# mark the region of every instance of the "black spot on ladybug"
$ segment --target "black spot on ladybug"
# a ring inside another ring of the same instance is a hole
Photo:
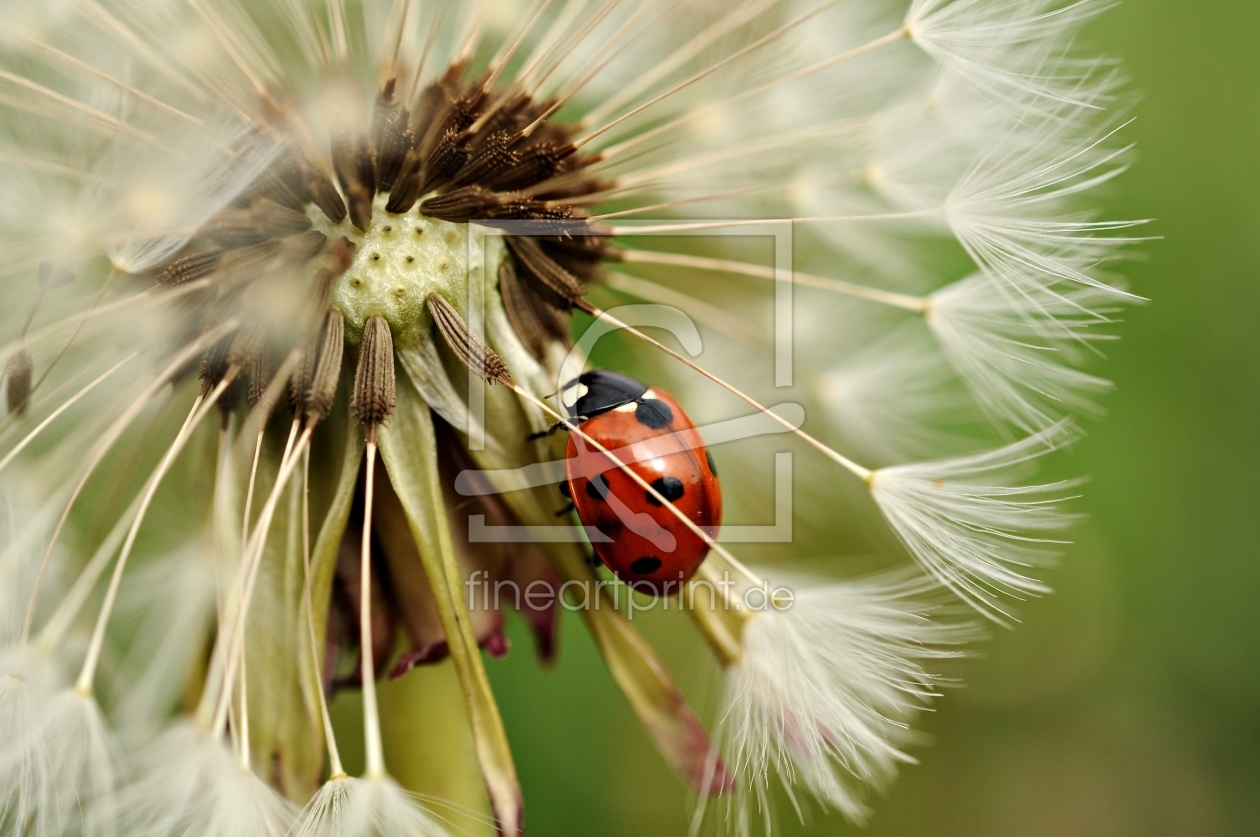
[[[606,501],[608,492],[608,487],[601,476],[595,476],[586,483],[585,489],[588,496],[593,499],[599,501]]]
[[[683,497],[685,492],[685,487],[679,479],[669,476],[665,476],[654,480],[651,484],[652,488],[668,501],[675,502]],[[652,493],[646,493],[646,500],[654,506],[661,506],[662,504]]]
[[[638,402],[635,414],[637,420],[642,424],[652,429],[662,429],[668,427],[673,422],[673,413],[670,407],[658,399],[645,399]]]
[[[652,556],[638,558],[631,564],[630,568],[633,573],[641,576],[650,574],[656,571],[661,567],[662,563],[660,559]]]
[[[559,483],[559,491],[563,496],[571,498],[572,494],[571,488],[567,480],[566,480]]]
[[[710,472],[714,477],[719,476],[714,462],[710,452],[706,449],[705,456]]]

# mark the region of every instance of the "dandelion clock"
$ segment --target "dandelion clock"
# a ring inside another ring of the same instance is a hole
[[[585,631],[643,734],[694,798],[693,833],[773,833],[778,819],[822,809],[861,823],[913,757],[918,719],[955,674],[970,639],[1017,623],[1020,601],[1049,591],[1047,564],[1066,537],[1075,482],[1038,478],[1039,461],[1072,442],[1103,389],[1095,346],[1128,296],[1111,270],[1134,225],[1098,216],[1096,194],[1126,167],[1118,69],[1078,47],[1077,33],[1106,3],[1057,0],[483,0],[9,0],[0,11],[0,335],[6,404],[0,424],[0,831],[17,835],[523,835],[530,812],[500,707],[528,715],[488,674],[508,652],[564,667],[559,631]],[[660,610],[705,646],[707,690],[666,665],[635,624],[642,610]],[[419,705],[385,699],[392,682],[434,683]],[[433,785],[396,766],[422,761]]]

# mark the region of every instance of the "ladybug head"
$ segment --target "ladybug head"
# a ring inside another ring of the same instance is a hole
[[[605,370],[592,370],[567,383],[562,390],[561,399],[570,417],[589,418],[638,400],[649,388],[639,381],[618,373]]]

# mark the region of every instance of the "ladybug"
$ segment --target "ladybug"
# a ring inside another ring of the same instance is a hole
[[[612,573],[636,590],[659,596],[677,592],[694,575],[710,549],[708,543],[581,435],[588,436],[622,461],[712,539],[716,536],[721,516],[721,493],[713,461],[693,423],[673,397],[624,375],[605,370],[593,370],[566,384],[561,394],[562,404],[582,433],[570,433],[566,455],[567,492],[599,558]]]

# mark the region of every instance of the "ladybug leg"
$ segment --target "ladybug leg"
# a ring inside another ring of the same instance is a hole
[[[575,505],[571,502],[570,502],[554,514],[558,518],[563,517],[575,511],[576,509]]]
[[[586,557],[586,563],[593,568],[599,568],[603,563],[601,559],[592,550]]]
[[[565,424],[561,422],[557,422],[546,430],[530,434],[526,437],[526,441],[533,441],[551,436],[552,435],[559,430],[565,427]]]
[[[574,418],[569,422],[558,422],[549,427],[547,430],[530,434],[526,438],[527,441],[532,441],[550,436],[560,430],[568,428],[570,424],[575,424],[585,420],[586,417],[579,416]]]

